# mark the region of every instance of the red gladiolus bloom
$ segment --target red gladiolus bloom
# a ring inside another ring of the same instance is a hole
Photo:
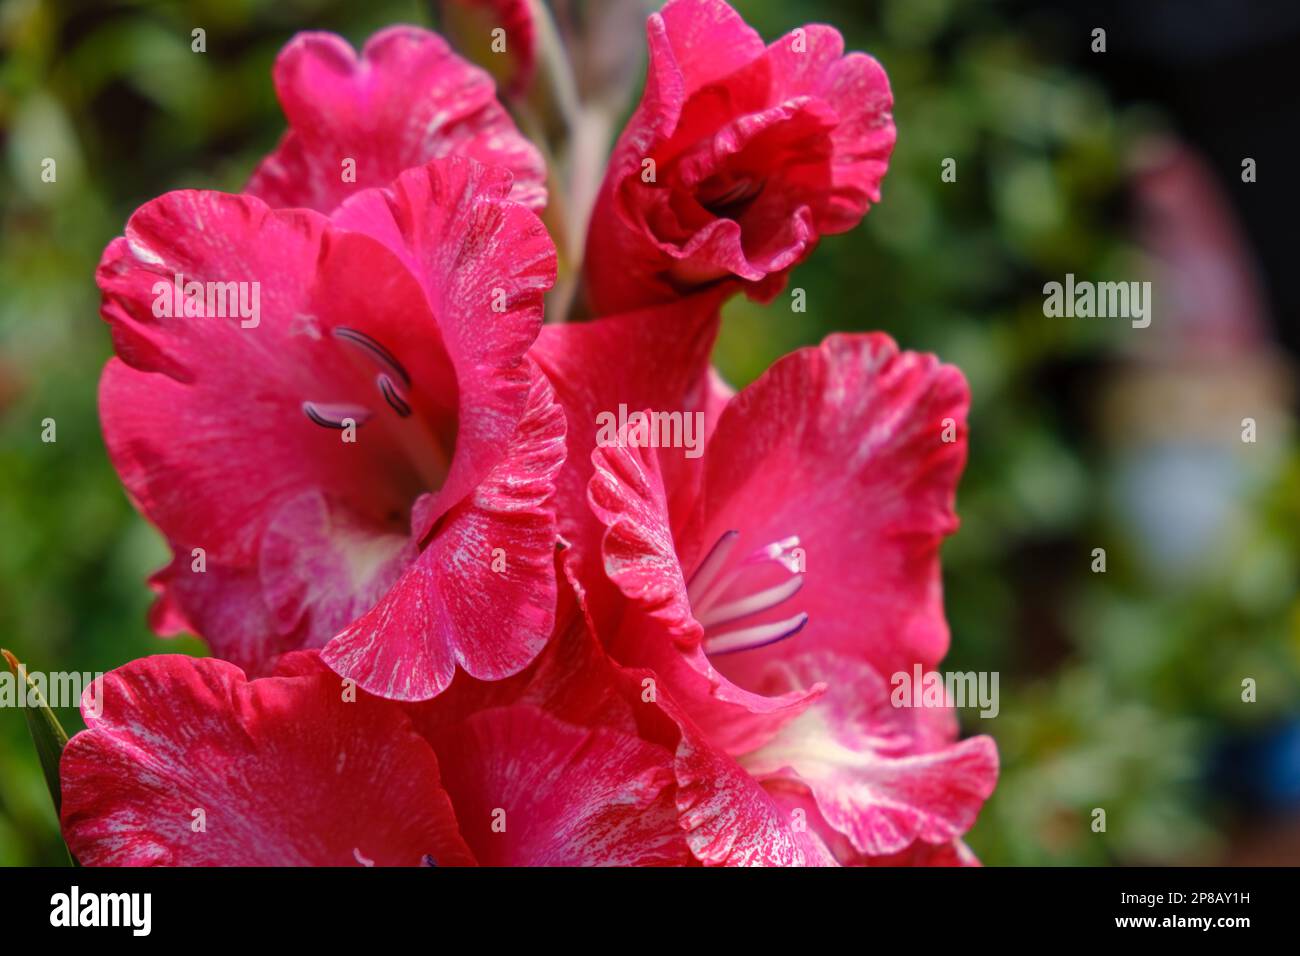
[[[780,291],[790,268],[807,256],[821,235],[843,232],[855,226],[880,195],[880,187],[895,140],[890,88],[884,71],[874,59],[860,52],[844,55],[841,35],[831,27],[811,24],[768,45],[722,0],[672,0],[647,23],[650,57],[644,96],[615,148],[590,225],[587,250],[588,291],[597,313],[604,314],[677,298],[681,293],[724,278],[736,278],[751,296],[766,300]]]
[[[553,480],[562,458],[564,422],[545,379],[523,359],[541,324],[542,294],[555,279],[555,250],[537,216],[509,199],[510,174],[463,159],[446,159],[403,173],[389,190],[363,190],[328,218],[306,209],[272,210],[256,197],[192,191],[171,193],[140,208],[105,253],[97,275],[118,355],[106,366],[99,395],[109,454],[138,507],[166,534],[176,559],[156,579],[155,627],[166,633],[188,628],[205,637],[218,655],[259,673],[287,649],[326,646],[325,660],[375,694],[422,700],[447,687],[457,666],[486,679],[521,670],[545,644],[555,618]],[[257,321],[209,313],[200,292],[229,284],[251,284],[261,305]],[[197,293],[186,315],[157,316],[158,299],[181,283]]]

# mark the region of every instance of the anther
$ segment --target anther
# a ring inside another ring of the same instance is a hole
[[[371,417],[371,412],[363,406],[344,404],[332,404],[304,401],[301,406],[306,417],[318,426],[340,430],[346,427],[349,421],[359,427],[365,424]]]
[[[365,333],[346,327],[335,327],[332,331],[333,336],[352,346],[362,354],[383,368],[406,387],[410,387],[410,377],[399,361],[380,343]]]
[[[386,374],[381,373],[376,380],[378,388],[388,405],[402,418],[409,417],[412,413],[412,407],[409,401],[409,397],[404,389],[396,383]]]

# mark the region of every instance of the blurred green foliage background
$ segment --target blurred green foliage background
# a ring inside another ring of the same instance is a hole
[[[926,0],[851,3],[744,0],[735,4],[769,40],[805,22],[828,21],[886,65],[895,93],[899,141],[881,202],[854,233],[827,239],[791,282],[807,292],[808,311],[794,314],[787,296],[763,308],[743,300],[730,304],[716,361],[733,384],[746,384],[779,355],[841,329],[885,329],[907,348],[934,351],[966,372],[972,386],[971,459],[958,496],[963,528],[945,547],[945,584],[954,644],[947,668],[1000,672],[999,717],[962,716],[967,733],[992,733],[1002,753],[1003,778],[968,841],[987,864],[1081,864],[1300,861],[1300,742],[1294,740],[1300,669],[1300,460],[1285,428],[1291,410],[1284,389],[1256,446],[1240,444],[1234,399],[1191,431],[1171,419],[1167,433],[1112,411],[1119,382],[1145,374],[1127,322],[1045,319],[1041,283],[1063,275],[1131,277],[1136,251],[1125,213],[1133,144],[1164,127],[1158,106],[1116,107],[1095,79],[1024,36],[1005,4]],[[171,188],[237,189],[284,129],[269,74],[277,50],[299,29],[334,29],[356,44],[392,22],[431,23],[427,4],[386,0],[198,0],[194,2],[69,4],[0,0],[0,641],[36,670],[105,671],[143,654],[203,650],[197,639],[161,640],[146,629],[147,575],[165,561],[165,546],[129,505],[101,446],[95,399],[99,371],[111,351],[92,276],[99,254],[137,205]],[[1133,513],[1124,464],[1173,447],[1199,448],[1233,508],[1194,543],[1203,560],[1173,561]],[[0,865],[62,863],[56,823],[20,714],[0,709]],[[1221,375],[1258,383],[1257,367],[1278,368],[1263,344]],[[1198,370],[1173,363],[1162,375],[1195,383]],[[42,158],[58,157],[57,183],[41,182]],[[957,183],[940,181],[942,158],[958,158]],[[190,29],[207,29],[207,53],[191,53]],[[1258,681],[1258,702],[1241,702],[1242,678]],[[1107,549],[1107,573],[1091,571],[1095,547]],[[1096,807],[1107,810],[1106,833],[1090,829]],[[45,418],[57,422],[57,442],[41,442]],[[59,711],[70,732],[81,726],[75,711]]]

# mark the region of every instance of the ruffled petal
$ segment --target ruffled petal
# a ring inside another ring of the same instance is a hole
[[[780,807],[791,816],[795,831],[806,830],[814,835],[840,865],[858,867],[977,867],[982,865],[970,848],[960,839],[938,844],[917,840],[899,852],[874,856],[860,852],[847,837],[833,828],[826,822],[812,793],[804,785],[782,779],[769,779],[763,783]]]
[[[437,758],[398,706],[364,697],[345,701],[341,682],[328,672],[248,682],[238,668],[222,661],[166,655],[138,660],[103,677],[96,701],[89,693],[82,705],[88,728],[68,742],[61,761],[63,831],[73,855],[86,865],[216,865],[220,866],[473,864],[473,858],[460,836],[452,806],[440,781]]]
[[[832,866],[836,863],[825,844],[776,801],[756,780],[727,755],[711,745],[681,717],[682,739],[677,751],[678,809],[692,854],[707,866]]]
[[[386,595],[370,610],[336,636],[323,650],[324,662],[371,693],[398,700],[417,701],[432,698],[448,687],[458,666],[477,679],[496,680],[519,672],[536,657],[553,629],[556,608],[554,482],[564,458],[564,416],[545,377],[530,363],[532,385],[523,418],[503,458],[470,496],[442,517],[430,542]]]
[[[763,748],[742,758],[743,767],[759,778],[790,778],[808,786],[827,824],[847,837],[858,852],[872,856],[901,853],[918,840],[931,845],[948,844],[968,830],[997,781],[998,761],[996,746],[988,736],[930,747],[918,725],[929,719],[922,713],[893,706],[886,681],[869,667],[851,659],[825,652],[813,653],[772,665],[766,689],[776,691],[826,679],[830,688],[818,702],[786,726]]]
[[[178,552],[172,561],[149,578],[149,585],[157,596],[148,616],[150,626],[161,636],[173,636],[186,633],[202,635],[216,655],[257,676],[267,673],[278,655],[298,649],[306,639],[299,630],[283,634],[277,630],[274,613],[267,604],[257,567],[224,566],[214,560],[201,565],[188,554]]]
[[[837,29],[821,24],[804,26],[804,50],[796,52],[792,35],[773,42],[765,52],[774,86],[774,98],[783,101],[810,96],[821,100],[834,110],[838,121],[830,135],[832,147],[830,187],[816,203],[816,226],[823,235],[844,232],[859,224],[871,204],[881,201],[881,187],[896,140],[896,129],[892,116],[893,101],[889,81],[882,66],[873,57],[856,51],[845,55],[843,40]]]
[[[567,459],[557,484],[557,508],[561,536],[570,544],[576,573],[589,593],[598,617],[604,604],[602,560],[599,546],[605,530],[587,507],[588,487],[593,473],[592,458],[600,428],[597,422],[602,413],[617,415],[621,406],[633,411],[648,408],[692,414],[704,409],[706,430],[712,425],[715,399],[709,378],[709,357],[717,332],[720,295],[709,291],[660,307],[579,323],[543,326],[532,354],[552,382],[567,419]],[[676,487],[690,482],[686,472],[697,469],[698,461],[679,456],[666,464],[670,480]]]
[[[760,36],[735,10],[722,0],[669,0],[658,13],[650,15],[646,33],[655,37],[663,36],[672,49],[672,65],[680,75],[684,94],[689,96],[725,78],[763,53],[764,45]]]
[[[671,752],[631,735],[602,728],[584,728],[562,722],[536,706],[518,705],[482,711],[471,716],[440,752],[446,784],[456,806],[467,840],[481,863],[492,865],[638,866],[683,865],[689,858],[677,822]]]
[[[394,26],[372,36],[359,57],[345,40],[331,33],[300,33],[281,51],[274,69],[276,89],[290,127],[275,151],[258,166],[245,190],[277,207],[300,206],[330,214],[345,198],[367,187],[385,187],[407,169],[453,154],[508,169],[513,177],[512,198],[534,209],[546,205],[546,168],[540,153],[516,128],[505,109],[496,101],[494,83],[486,72],[458,57],[438,34],[412,26]]]
[[[693,617],[682,568],[677,557],[668,500],[660,458],[682,452],[615,445],[597,448],[591,455],[594,471],[588,490],[589,506],[605,529],[602,545],[605,574],[629,600],[652,618],[669,639],[684,647],[695,647],[702,637],[702,628]]]

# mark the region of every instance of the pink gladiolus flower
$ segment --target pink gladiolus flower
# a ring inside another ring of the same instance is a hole
[[[746,774],[778,793],[809,792],[827,826],[853,848],[840,859],[889,857],[920,841],[925,847],[952,844],[971,824],[996,779],[997,753],[988,737],[954,743],[957,727],[946,709],[898,717],[889,703],[887,677],[916,663],[931,670],[946,653],[948,635],[942,609],[937,545],[956,525],[951,502],[965,455],[966,386],[959,373],[926,357],[901,352],[885,336],[842,336],[784,358],[751,387],[730,399],[707,370],[707,355],[717,316],[685,318],[685,335],[665,347],[676,375],[659,375],[656,360],[625,362],[618,383],[568,378],[605,348],[624,349],[648,334],[662,317],[649,312],[545,331],[533,354],[552,377],[569,419],[569,459],[559,483],[563,512],[572,486],[587,478],[591,508],[603,529],[603,576],[592,571],[593,528],[568,518],[597,629],[617,661],[654,672],[699,733],[699,749],[718,761],[728,754]],[[631,438],[592,450],[595,411],[655,390],[672,407],[702,412],[708,437],[703,456],[694,463],[679,449],[637,447]],[[773,840],[770,827],[757,827],[713,863],[758,853]],[[599,579],[611,580],[621,594],[611,599]],[[580,465],[584,450],[595,468]]]
[[[342,38],[330,33],[300,33],[279,53],[274,70],[276,89],[290,126],[276,150],[259,165],[245,190],[275,207],[306,207],[328,214],[350,195],[365,188],[386,186],[405,170],[452,154],[507,168],[515,175],[510,198],[535,209],[546,205],[546,169],[540,153],[518,130],[495,96],[494,82],[486,72],[457,56],[439,35],[413,26],[395,26],[373,35],[359,57]]]
[[[759,36],[722,0],[671,0],[648,22],[649,64],[644,96],[614,151],[589,228],[587,254],[590,299],[600,315],[673,299],[686,290],[733,276],[753,298],[767,299],[779,292],[791,267],[806,257],[821,235],[843,232],[855,226],[878,196],[895,138],[891,94],[885,73],[875,59],[860,53],[844,55],[841,35],[830,26],[809,25],[765,47]]]
[[[118,355],[105,369],[99,400],[108,450],[135,503],[168,537],[176,559],[155,579],[162,595],[153,617],[159,631],[195,630],[224,658],[261,673],[278,652],[324,645],[329,664],[378,695],[422,700],[447,687],[457,666],[488,680],[517,672],[539,652],[552,628],[555,603],[553,477],[563,457],[563,419],[546,380],[522,359],[541,325],[542,295],[555,279],[555,250],[538,218],[509,199],[510,173],[448,158],[403,173],[389,190],[363,190],[328,219],[307,209],[272,210],[257,198],[206,192],[173,192],[140,208],[105,253],[97,275]],[[212,313],[202,293],[231,283],[260,289],[257,323]],[[170,298],[179,275],[196,296],[192,313],[159,317],[155,305]]]

